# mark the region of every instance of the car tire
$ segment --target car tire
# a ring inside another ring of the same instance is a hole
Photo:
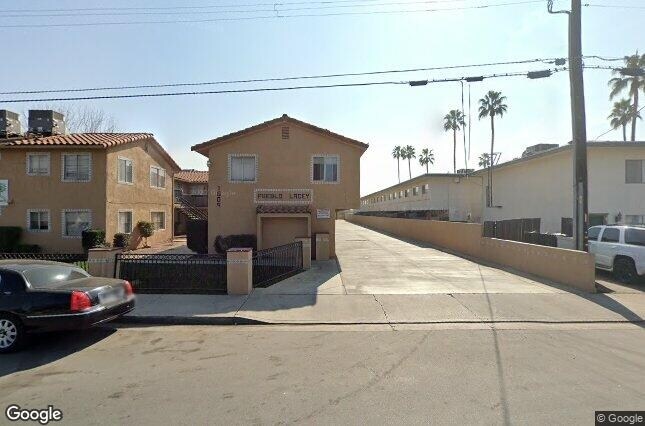
[[[632,284],[636,283],[639,277],[636,270],[635,265],[632,259],[626,258],[620,258],[615,260],[614,267],[614,275],[616,279],[623,283]]]
[[[19,319],[13,315],[0,313],[0,353],[7,353],[19,350],[23,345],[25,338],[25,332],[24,327]]]

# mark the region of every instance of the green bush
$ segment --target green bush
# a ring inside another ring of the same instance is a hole
[[[11,252],[15,250],[17,245],[18,245],[22,235],[22,228],[18,227],[8,226],[0,227],[0,252]]]
[[[98,229],[90,229],[82,231],[82,246],[85,251],[93,248],[100,247],[105,245],[105,231]]]
[[[31,244],[18,244],[14,249],[15,254],[16,253],[41,253],[42,251],[41,247],[39,245]]]
[[[150,237],[154,234],[154,226],[151,222],[145,221],[139,221],[137,224],[137,228],[140,235],[145,238],[144,243],[144,247],[149,247],[147,240]]]
[[[123,248],[127,247],[129,243],[130,236],[131,235],[122,233],[118,233],[114,235],[113,240],[113,247],[118,248]]]
[[[252,248],[255,252],[257,249],[257,237],[253,234],[235,234],[224,237],[220,236],[216,237],[214,244],[216,252],[221,254],[225,254],[228,249],[235,248]]]

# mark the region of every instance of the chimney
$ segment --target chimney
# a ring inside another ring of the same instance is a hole
[[[19,118],[19,114],[11,111],[5,110],[0,110],[0,137],[9,138],[7,137],[17,136],[21,135],[21,126]]]
[[[38,134],[47,136],[54,135],[64,135],[66,132],[64,119],[64,115],[58,112],[51,110],[29,110],[28,125],[28,129],[29,133]]]

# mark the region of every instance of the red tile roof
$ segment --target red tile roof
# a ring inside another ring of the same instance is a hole
[[[244,135],[248,133],[266,129],[280,123],[289,123],[299,125],[308,129],[357,146],[364,150],[368,148],[369,145],[360,141],[346,137],[323,128],[295,119],[285,114],[280,117],[243,129],[190,147],[192,151],[196,151],[206,155],[206,149],[215,144],[227,141]]]
[[[46,146],[83,147],[93,147],[103,149],[142,140],[151,140],[157,147],[162,155],[176,171],[181,169],[163,147],[159,144],[151,133],[77,133],[73,134],[45,136],[33,135],[22,137],[11,138],[4,140],[0,140],[0,147],[12,147],[16,148],[23,147]]]
[[[204,171],[194,170],[182,170],[175,174],[174,178],[179,181],[190,183],[208,183],[208,171]]]

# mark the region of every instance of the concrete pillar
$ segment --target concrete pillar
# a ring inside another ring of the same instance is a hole
[[[330,250],[329,233],[317,233],[316,236],[316,260],[320,261],[329,260]]]
[[[230,295],[246,295],[251,293],[253,281],[252,264],[252,248],[235,248],[227,250],[227,293]]]
[[[88,250],[88,272],[90,275],[100,277],[115,278],[115,269],[116,255],[123,252],[123,248],[96,248]]]
[[[297,237],[294,241],[298,242],[298,241],[302,242],[303,267],[304,270],[307,270],[311,268],[311,238],[307,237]]]

